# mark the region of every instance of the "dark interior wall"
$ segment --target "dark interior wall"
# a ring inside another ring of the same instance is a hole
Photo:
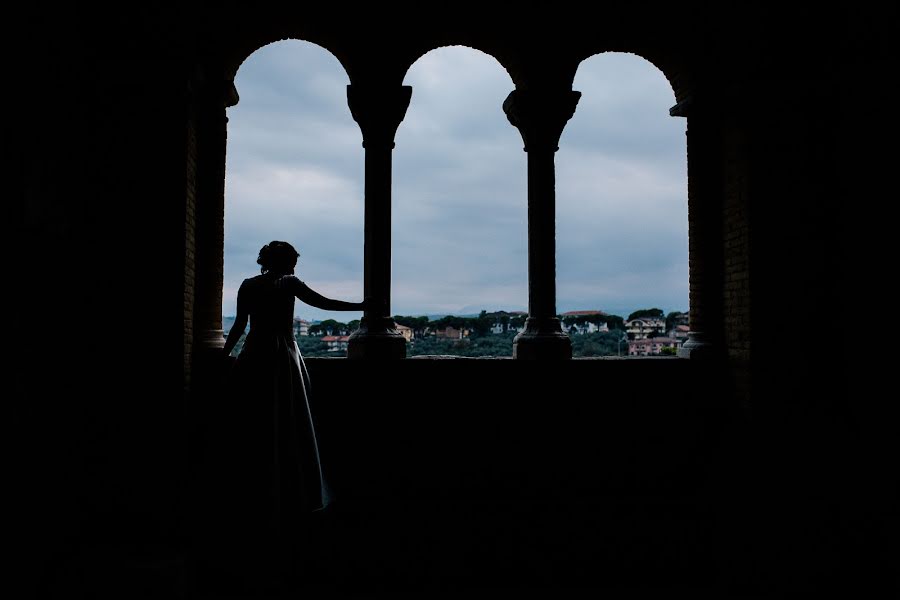
[[[763,12],[743,23],[686,27],[662,18],[640,28],[599,27],[620,42],[632,32],[646,45],[658,33],[664,53],[682,51],[705,86],[744,100],[729,107],[724,181],[749,236],[735,255],[748,268],[748,287],[731,302],[743,319],[732,331],[734,370],[697,371],[680,363],[580,362],[535,370],[507,361],[407,362],[354,379],[341,371],[367,368],[335,360],[313,366],[323,438],[345,520],[329,524],[334,562],[320,566],[320,573],[365,574],[378,565],[398,581],[447,582],[454,564],[474,581],[492,560],[507,577],[519,576],[546,556],[552,566],[534,576],[546,585],[563,578],[586,581],[598,562],[620,566],[618,586],[714,583],[763,591],[872,582],[888,568],[881,545],[892,489],[881,467],[892,437],[870,396],[853,386],[857,293],[869,283],[856,267],[870,261],[860,206],[887,195],[881,124],[889,122],[880,81],[887,71],[886,39],[878,17],[775,25]],[[111,15],[72,11],[27,14],[4,43],[5,71],[2,157],[10,246],[11,396],[18,453],[14,468],[21,529],[23,568],[32,588],[59,586],[111,569],[128,574],[148,556],[182,554],[190,529],[188,432],[201,400],[184,395],[190,310],[192,147],[191,81],[229,35],[265,36],[187,9],[174,13],[131,8]],[[583,55],[594,40],[582,23],[570,31],[510,30],[459,24],[460,36],[491,41],[515,68],[525,69],[517,50],[538,33],[548,52]],[[349,53],[362,29],[341,35],[323,26],[323,38],[341,38]],[[405,29],[418,49],[428,44],[428,29]],[[406,571],[390,562],[391,551],[418,566]],[[688,557],[679,576],[670,562],[683,551]],[[451,559],[456,550],[474,547],[474,559]],[[362,565],[391,536],[378,562]],[[452,27],[446,24],[434,39],[452,39]],[[436,552],[426,560],[414,545]]]
[[[860,522],[859,487],[855,485],[857,463],[866,456],[856,423],[848,418],[848,402],[853,402],[845,375],[844,351],[828,341],[836,309],[833,288],[841,285],[839,258],[848,239],[836,239],[835,232],[842,229],[840,204],[845,202],[832,175],[841,170],[833,155],[828,106],[819,101],[831,84],[821,72],[798,75],[794,64],[784,72],[768,73],[756,83],[772,98],[766,107],[739,116],[745,128],[740,140],[743,205],[749,220],[747,297],[740,302],[748,307],[750,360],[741,367],[747,369],[752,461],[747,464],[749,480],[747,503],[755,507],[755,530],[779,542],[769,550],[771,563],[761,576],[784,586],[797,585],[805,577],[795,563],[797,555],[809,563],[855,564],[856,570],[871,575],[872,563],[858,560],[869,548],[860,542],[863,530],[845,525]],[[843,524],[830,529],[824,523]]]
[[[746,268],[745,292],[726,306],[726,329],[745,352],[732,353],[738,403],[746,408],[748,426],[745,503],[754,510],[747,523],[759,536],[778,541],[766,549],[767,561],[761,561],[757,580],[785,588],[802,585],[804,565],[834,563],[863,583],[874,582],[891,571],[886,558],[889,505],[896,496],[895,482],[885,478],[885,457],[891,454],[891,436],[875,416],[881,409],[861,362],[880,359],[864,349],[870,337],[864,324],[880,285],[869,269],[879,262],[876,229],[867,216],[870,199],[885,194],[884,144],[875,133],[888,121],[883,93],[878,90],[887,67],[879,56],[884,42],[875,21],[856,15],[839,23],[824,23],[811,16],[805,36],[789,20],[760,30],[752,56],[731,94],[725,133],[726,224],[733,211],[746,213],[747,236],[728,267]],[[742,322],[728,322],[735,307]],[[733,250],[726,238],[726,258]]]
[[[12,357],[10,369],[16,457],[17,540],[21,540],[22,574],[31,590],[41,585],[52,571],[65,568],[80,553],[82,563],[95,561],[83,546],[120,548],[113,555],[131,554],[143,545],[172,544],[181,534],[177,522],[186,472],[185,411],[176,359],[159,345],[182,319],[181,284],[184,278],[185,116],[183,65],[147,51],[122,29],[125,23],[96,22],[86,14],[31,14],[26,11],[16,32],[5,40],[13,65],[4,84],[3,179],[12,185],[6,204],[15,217],[10,223],[13,272],[9,289]]]
[[[315,554],[305,574],[307,584],[342,591],[480,587],[557,587],[621,589],[748,589],[753,583],[743,546],[758,539],[731,540],[739,479],[722,475],[735,466],[735,450],[742,436],[738,413],[728,407],[729,385],[718,375],[693,362],[662,358],[641,360],[576,360],[545,369],[517,360],[409,359],[386,371],[376,363],[330,359],[309,359],[313,405],[324,472],[334,500],[326,512],[313,518],[306,542]],[[217,396],[210,400],[195,438],[208,440],[194,456],[211,470],[222,466],[223,447],[233,435],[239,444],[255,445],[246,425],[247,409]],[[203,485],[190,524],[195,536],[194,557],[202,558],[217,541],[242,548],[241,514],[232,509],[231,497],[203,493],[215,487]],[[702,389],[689,382],[703,380]]]
[[[719,565],[710,548],[718,543],[712,499],[721,494],[717,473],[726,431],[736,431],[735,414],[727,410],[723,386],[705,378],[714,393],[697,395],[689,383],[697,374],[694,364],[675,360],[577,360],[545,370],[514,360],[406,360],[393,369],[388,380],[369,364],[323,359],[309,361],[324,469],[335,497],[331,515],[319,523],[320,548],[329,559],[310,575],[348,588],[444,585],[687,588],[723,584],[731,555]]]

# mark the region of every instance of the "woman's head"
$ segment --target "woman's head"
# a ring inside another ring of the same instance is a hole
[[[281,241],[273,241],[262,247],[257,258],[257,263],[260,265],[262,273],[272,272],[276,274],[287,274],[292,273],[296,264],[299,254],[291,244]]]

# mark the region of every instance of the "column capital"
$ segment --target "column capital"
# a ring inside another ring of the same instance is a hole
[[[224,83],[224,93],[223,97],[225,106],[227,108],[237,105],[240,99],[237,89],[233,80],[229,80]]]
[[[513,90],[507,97],[502,106],[510,123],[518,129],[523,139],[525,151],[540,150],[557,151],[560,137],[565,126],[574,113],[581,96],[581,92],[570,90],[555,90],[531,89],[533,90]]]
[[[693,114],[695,106],[694,100],[692,96],[687,96],[669,109],[669,115],[673,117],[689,118]]]
[[[219,106],[223,109],[229,108],[238,104],[240,99],[235,83],[232,79],[217,79],[213,80],[207,79],[203,79],[190,85],[190,93],[196,98],[200,100],[207,105]]]
[[[695,90],[685,96],[669,109],[669,116],[688,119],[689,123],[711,125],[724,118],[730,113],[742,114],[754,111],[753,107],[748,105],[745,94],[730,89],[725,91],[721,90]]]
[[[347,95],[349,108],[354,119],[359,125],[362,131],[364,148],[381,147],[390,149],[394,148],[394,137],[398,127],[404,118],[411,99],[412,86],[373,86],[352,84],[347,86]]]

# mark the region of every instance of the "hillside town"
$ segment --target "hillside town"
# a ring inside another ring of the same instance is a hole
[[[636,310],[626,318],[599,310],[573,310],[559,315],[562,328],[573,340],[573,356],[628,356],[633,357],[674,355],[687,339],[690,330],[688,312],[671,312],[667,314],[658,308]],[[478,316],[462,316],[448,315],[437,318],[422,316],[395,316],[396,330],[406,339],[409,355],[435,354],[467,356],[511,356],[511,340],[524,329],[528,313],[521,311],[482,311]],[[359,321],[344,323],[333,320],[316,321],[294,318],[294,332],[301,350],[306,356],[346,356],[351,333],[358,327]],[[231,323],[225,318],[226,332]]]

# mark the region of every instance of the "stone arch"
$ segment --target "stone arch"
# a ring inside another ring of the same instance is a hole
[[[413,63],[432,50],[449,46],[464,46],[487,54],[499,62],[513,82],[520,110],[530,103],[551,103],[545,107],[554,113],[577,100],[578,93],[570,90],[579,65],[587,58],[606,51],[633,53],[657,67],[669,82],[678,103],[669,111],[674,116],[693,116],[711,109],[705,97],[701,112],[692,96],[695,85],[691,70],[683,67],[694,62],[694,56],[680,49],[675,38],[649,39],[646,33],[627,24],[598,33],[586,23],[576,27],[563,42],[530,32],[511,30],[500,33],[479,28],[457,31],[439,27],[425,32],[404,32],[394,28],[386,33],[396,43],[382,44],[367,35],[353,36],[339,28],[286,17],[275,23],[269,16],[253,15],[220,39],[200,64],[206,95],[201,108],[213,115],[208,125],[199,128],[197,137],[202,148],[205,140],[212,140],[213,151],[201,152],[200,169],[224,147],[224,129],[215,123],[224,118],[222,85],[226,106],[238,101],[232,78],[242,63],[255,51],[275,41],[293,39],[315,44],[336,57],[351,81],[351,109],[365,136],[368,125],[371,135],[383,136],[380,119],[402,120],[401,106],[409,102],[409,89],[402,86],[403,78]],[[706,177],[689,178],[690,243],[692,249],[721,244],[721,190]],[[706,297],[708,306],[722,304],[714,297],[720,292],[721,262],[713,253],[704,251],[703,261],[691,261],[691,281],[696,268],[705,272],[700,289],[691,286],[692,321],[696,295]],[[691,172],[696,174],[699,162],[707,172],[715,172],[715,140],[708,136],[695,135],[693,155],[703,157],[692,161]],[[356,114],[354,104],[365,113],[396,105],[397,116],[381,115],[372,120],[373,114]],[[209,259],[197,259],[197,273],[214,280],[216,273],[209,274]],[[720,310],[707,310],[708,320],[720,326]],[[207,312],[213,315],[213,325],[199,328],[216,332],[213,301],[209,299]],[[702,191],[692,191],[691,179],[703,181]],[[536,112],[534,126],[548,126]],[[207,185],[216,197],[221,182]],[[514,125],[525,135],[520,125],[531,126],[528,122]],[[208,219],[197,213],[198,224]],[[215,163],[204,171],[216,171]],[[199,232],[196,247],[201,247]],[[516,117],[507,111],[510,121]]]
[[[292,38],[264,45],[243,63],[235,82],[244,99],[229,111],[225,212],[223,314],[233,314],[237,290],[243,278],[255,273],[254,258],[258,246],[272,239],[288,240],[313,259],[299,265],[298,274],[316,283],[326,295],[334,293],[336,284],[342,292],[361,297],[363,248],[362,239],[362,151],[358,126],[352,119],[346,101],[347,72],[333,54],[318,44]],[[302,306],[297,313],[309,318],[308,307]]]
[[[557,221],[559,310],[603,309],[626,318],[634,310],[659,306],[667,312],[688,310],[688,230],[684,122],[671,119],[668,112],[675,94],[670,82],[656,65],[634,52],[603,51],[581,60],[573,85],[583,96],[560,142]],[[598,257],[575,270],[584,255]]]
[[[506,72],[513,84],[515,84],[517,78],[515,72],[511,69],[509,64],[497,50],[486,44],[480,44],[462,40],[456,41],[451,41],[448,40],[444,43],[427,45],[424,49],[419,49],[411,55],[411,61],[408,57],[404,62],[403,75],[402,80],[405,80],[409,71],[415,63],[426,55],[434,51],[446,48],[461,47],[472,49],[482,53],[494,59]]]
[[[578,62],[578,70],[588,61],[596,57],[608,54],[627,55],[636,57],[649,64],[661,73],[666,79],[673,94],[673,98],[677,98],[678,93],[673,83],[673,80],[660,65],[640,53],[609,49],[600,51],[585,57]],[[577,68],[576,73],[577,76]],[[574,77],[573,82],[574,85]]]
[[[346,56],[325,36],[316,36],[296,29],[276,31],[252,28],[246,35],[234,37],[204,60],[194,77],[195,86],[189,109],[191,122],[188,149],[188,158],[191,212],[186,254],[187,268],[193,278],[192,297],[184,301],[193,305],[193,314],[186,321],[194,350],[202,352],[222,347],[222,296],[224,257],[224,194],[227,139],[227,108],[238,103],[239,95],[234,85],[234,78],[241,65],[257,50],[280,41],[295,40],[312,44],[332,55],[351,78],[351,71],[347,67]]]
[[[233,82],[236,75],[243,63],[253,54],[264,47],[280,42],[291,40],[306,42],[316,45],[333,55],[343,67],[349,78],[353,83],[355,68],[350,56],[340,44],[326,36],[320,35],[298,28],[289,27],[275,31],[254,31],[254,35],[248,35],[236,39],[233,45],[228,47],[222,58],[223,75],[227,81]]]
[[[635,43],[610,43],[585,50],[579,64],[591,57],[606,52],[622,52],[638,56],[656,67],[667,80],[674,94],[676,103],[669,111],[670,116],[688,118],[686,131],[688,211],[690,338],[679,355],[686,357],[722,353],[725,325],[723,296],[726,277],[724,271],[724,194],[721,178],[722,139],[719,133],[721,107],[714,106],[715,101],[702,92],[696,73],[688,67],[689,57],[678,51],[639,42]],[[742,211],[735,211],[740,217],[728,226],[736,232],[745,232],[750,225]],[[742,247],[739,261],[747,262],[746,249]]]
[[[513,86],[509,73],[495,57],[469,44],[443,44],[421,54],[406,72],[404,83],[413,87],[409,112],[398,130],[395,164],[394,276],[392,282],[397,298],[407,298],[435,313],[450,311],[470,312],[524,306],[527,295],[527,275],[524,268],[527,254],[526,191],[524,185],[525,162],[515,129],[509,126],[501,105]],[[444,264],[441,277],[425,264]],[[482,258],[490,253],[494,262],[489,272]],[[420,231],[430,231],[425,245]],[[420,214],[417,220],[410,219],[409,214]]]
[[[661,72],[668,82],[673,93],[676,103],[682,102],[692,94],[694,86],[693,78],[690,72],[684,64],[680,55],[656,48],[642,48],[638,46],[627,46],[611,45],[592,49],[586,53],[579,55],[576,70],[587,60],[598,55],[611,52],[629,54],[636,56],[648,62]]]

